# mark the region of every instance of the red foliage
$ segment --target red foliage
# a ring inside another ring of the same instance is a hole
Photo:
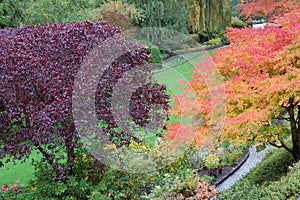
[[[285,148],[292,153],[295,159],[300,159],[300,147],[299,140],[300,136],[299,115],[300,106],[299,102],[300,98],[300,39],[299,35],[300,29],[300,6],[298,2],[288,13],[282,13],[281,17],[276,18],[276,22],[281,24],[282,28],[276,27],[266,27],[263,29],[253,29],[249,27],[241,29],[229,28],[226,36],[231,43],[229,47],[216,51],[214,59],[223,77],[226,94],[226,118],[222,136],[233,143],[235,142],[240,144],[249,141],[254,141],[258,144],[265,144],[273,141],[277,141],[278,146]],[[201,111],[205,119],[209,119],[208,104],[208,100],[204,98],[207,93],[207,89],[201,80],[199,74],[195,74],[192,81],[188,83],[194,86],[197,95],[203,98],[198,99]],[[288,119],[291,127],[289,132],[285,130],[283,126],[273,126],[277,119],[283,119],[285,114],[289,115]],[[293,148],[288,148],[284,143],[282,138],[286,137],[288,133],[292,135],[293,143]],[[253,1],[254,4],[262,1]]]
[[[244,3],[239,4],[239,6],[242,10],[241,14],[239,15],[245,19],[247,23],[251,23],[254,18],[265,18],[268,20],[272,19],[275,17],[282,16],[286,13],[290,12],[291,9],[292,11],[294,4],[298,1],[294,0],[246,0],[242,2]]]

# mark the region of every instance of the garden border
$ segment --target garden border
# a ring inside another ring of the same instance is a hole
[[[246,151],[246,153],[240,161],[241,162],[238,162],[236,166],[232,168],[232,170],[223,176],[220,180],[216,181],[213,185],[217,186],[224,182],[227,178],[228,178],[237,170],[244,164],[249,157],[250,156],[250,152],[248,148]]]

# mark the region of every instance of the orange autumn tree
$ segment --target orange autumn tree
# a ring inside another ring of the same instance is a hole
[[[281,16],[286,13],[293,9],[294,5],[299,1],[297,0],[244,0],[238,5],[242,11],[239,16],[243,17],[244,19],[247,23],[251,23],[253,19],[258,18],[265,18],[267,21],[277,16]]]
[[[196,147],[207,148],[211,150],[215,143],[214,143],[219,136],[224,125],[224,121],[226,112],[225,90],[221,75],[219,73],[216,65],[211,56],[206,55],[202,55],[204,62],[195,63],[192,71],[193,75],[193,79],[189,82],[184,80],[180,81],[182,84],[185,92],[176,96],[173,103],[174,107],[170,109],[168,115],[180,120],[176,123],[172,123],[167,126],[166,139],[176,140],[185,140],[185,143],[193,139],[196,143]]]
[[[283,28],[275,27],[267,27],[264,29],[258,29],[246,28],[242,29],[228,28],[228,32],[226,35],[231,43],[229,47],[216,52],[214,59],[223,77],[225,86],[226,96],[226,118],[222,136],[233,143],[236,142],[240,143],[253,142],[257,145],[263,145],[270,144],[277,147],[285,149],[291,153],[296,160],[300,160],[300,38],[299,34],[300,30],[300,7],[298,3],[291,12],[277,19],[277,22],[281,24]],[[193,85],[198,96],[203,97],[198,99],[200,102],[199,106],[208,105],[207,98],[203,98],[204,94],[208,92],[201,81],[199,81],[199,74],[195,73],[190,84]],[[288,145],[287,140],[291,140],[292,145]],[[202,112],[207,116],[208,112]],[[288,121],[288,124],[281,122]]]

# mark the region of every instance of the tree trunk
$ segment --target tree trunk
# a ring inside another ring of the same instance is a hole
[[[73,141],[75,129],[75,126],[72,122],[70,126],[70,134],[65,137],[65,143],[67,154],[67,162],[66,175],[66,179],[73,174],[73,167],[75,159],[75,153],[74,151],[75,145]]]
[[[290,123],[292,138],[292,142],[293,146],[292,150],[292,154],[296,162],[297,161],[300,159],[300,131],[299,127],[300,123],[300,115],[299,110],[300,112],[300,106],[298,106],[298,113],[296,118],[295,115],[295,108],[294,99],[290,97],[289,102],[290,106],[288,108],[288,113],[290,117]]]
[[[212,38],[212,34],[210,29],[211,15],[211,0],[206,0],[206,15],[205,24],[205,28],[207,32],[208,38],[208,40],[211,40]]]

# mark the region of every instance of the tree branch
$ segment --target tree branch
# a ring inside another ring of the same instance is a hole
[[[281,146],[293,155],[293,151],[285,145],[285,143],[281,140],[279,140],[281,144]]]
[[[52,157],[51,159],[51,155],[41,147],[40,143],[34,139],[32,139],[32,142],[35,147],[39,150],[47,161],[50,166],[52,166],[56,174],[59,175],[59,170],[58,168],[53,166],[54,163]]]
[[[278,148],[283,148],[283,146],[281,145],[277,145],[275,141],[271,142],[269,142],[270,145]]]
[[[284,120],[288,121],[292,120],[288,117],[287,117],[280,116],[274,119],[280,120]]]
[[[34,92],[42,102],[45,102],[45,99],[38,90],[36,85],[32,80],[31,83],[34,89]]]
[[[271,145],[278,148],[283,148],[293,155],[293,153],[291,149],[287,147],[283,141],[279,139],[279,140],[281,144],[282,145],[277,145],[276,142],[277,141],[269,142],[270,146]]]

